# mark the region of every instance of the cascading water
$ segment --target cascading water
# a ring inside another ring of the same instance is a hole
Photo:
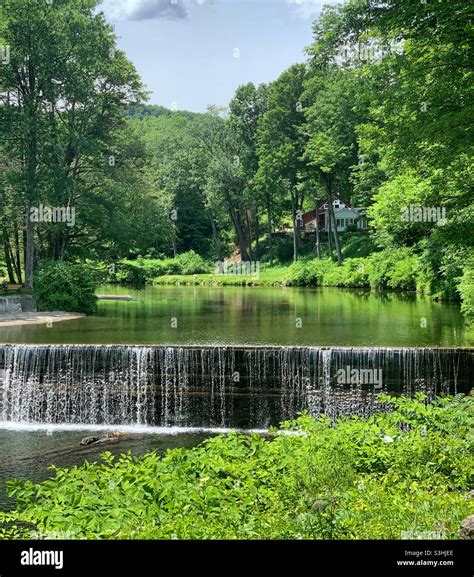
[[[167,346],[0,345],[0,419],[11,423],[82,424],[262,428],[296,416],[303,409],[316,416],[323,413],[333,418],[339,415],[367,415],[379,408],[377,393],[411,394],[421,391],[432,397],[438,394],[469,391],[473,349],[407,349],[307,347]]]

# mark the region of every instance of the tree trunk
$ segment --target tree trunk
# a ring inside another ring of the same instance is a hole
[[[320,241],[319,218],[318,211],[318,203],[316,203],[315,215],[315,230],[316,250],[317,258],[321,260]]]
[[[245,244],[245,239],[242,230],[241,224],[238,216],[235,211],[231,206],[230,211],[231,217],[237,237],[237,239],[240,251],[241,261],[249,261],[249,256],[247,252]]]
[[[269,243],[269,261],[271,267],[273,264],[273,249],[272,228],[272,224],[271,205],[269,195],[267,195],[267,215],[268,221]]]
[[[337,254],[337,258],[338,264],[342,264],[342,254],[338,235],[337,226],[336,220],[334,212],[334,208],[332,203],[332,199],[328,194],[329,202],[329,215],[332,222],[332,226],[333,230],[334,238]]]
[[[235,227],[236,225],[236,231],[238,238],[238,242],[241,254],[241,261],[246,261],[246,262],[250,261],[250,256],[247,250],[246,245],[245,238],[242,230],[242,226],[240,220],[238,216],[236,216]]]
[[[26,164],[26,240],[25,261],[24,265],[25,269],[25,287],[29,290],[33,290],[33,280],[35,265],[35,223],[31,217],[31,209],[37,204],[36,183],[37,157],[37,138],[35,125],[36,121],[35,115],[36,111],[35,105],[30,103],[28,107],[28,122],[32,125],[28,133],[27,143]]]
[[[223,262],[222,246],[220,240],[216,223],[213,216],[212,211],[208,210],[208,214],[211,224],[213,235],[217,259],[219,262]]]
[[[259,238],[260,234],[259,221],[258,211],[256,211],[255,222],[255,238],[256,242],[255,249],[256,259],[254,260],[258,261],[259,257]]]
[[[17,272],[18,284],[22,284],[21,262],[20,251],[20,245],[18,229],[16,225],[16,223],[14,229],[15,252],[15,267]]]
[[[9,281],[12,284],[17,284],[12,263],[11,256],[11,251],[9,238],[6,230],[4,227],[3,232],[3,243],[5,258],[7,269]]]
[[[252,246],[252,233],[251,220],[249,217],[249,210],[245,210],[245,218],[247,233],[247,242],[248,250],[250,258],[250,262],[254,262],[254,258]]]
[[[293,260],[295,263],[298,259],[298,231],[297,233],[298,224],[296,216],[297,205],[295,195],[292,189],[291,194],[292,211],[293,227]]]
[[[30,216],[30,212],[28,208],[27,220],[26,237],[26,245],[25,268],[25,287],[29,290],[33,289],[34,261],[34,245],[35,223],[31,220]]]
[[[328,243],[329,255],[331,259],[332,257],[332,240],[331,236],[332,234],[332,224],[330,216],[330,207],[329,209],[330,201],[328,204],[327,218],[326,227],[327,227]]]
[[[59,247],[58,260],[63,261],[65,256],[66,248],[69,238],[68,233],[63,233],[61,236],[61,242]]]

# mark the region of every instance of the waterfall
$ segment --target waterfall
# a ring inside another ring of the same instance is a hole
[[[82,424],[262,428],[292,418],[304,410],[315,416],[325,413],[332,419],[340,415],[367,415],[381,408],[376,395],[381,392],[411,395],[420,390],[432,398],[436,395],[469,391],[474,349],[408,348],[359,348],[244,346],[149,346],[85,345],[2,345],[0,349],[0,419],[5,422],[59,424]]]

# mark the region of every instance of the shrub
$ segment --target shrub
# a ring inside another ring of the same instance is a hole
[[[339,266],[335,263],[329,268],[324,276],[324,285],[333,286],[353,288],[360,288],[369,287],[366,266],[366,260],[361,258],[354,258],[343,261],[342,265]]]
[[[416,290],[418,274],[419,274],[419,258],[415,255],[407,248],[387,249],[381,252],[372,254],[367,260],[368,279],[372,288],[387,288],[405,290]]]
[[[324,265],[324,261],[319,261],[315,259],[311,260],[301,260],[294,263],[289,268],[286,279],[288,285],[297,286],[317,286],[321,284]]]
[[[330,259],[315,259],[298,261],[290,267],[287,277],[287,283],[296,286],[326,286],[349,287],[369,287],[369,284],[366,269],[366,259],[346,259],[340,266]]]
[[[192,250],[187,252],[180,255],[174,259],[176,262],[178,270],[176,274],[180,274],[184,275],[191,274],[199,274],[203,273],[210,272],[211,268],[209,264],[200,256]],[[169,272],[168,272],[162,274],[172,274],[174,273]]]
[[[365,232],[359,231],[355,233],[346,233],[341,236],[342,247],[341,251],[344,258],[349,258],[366,257],[373,253],[377,249],[371,237]]]
[[[275,238],[273,247],[275,258],[281,263],[287,263],[293,259],[293,250],[294,252],[293,244],[293,240],[289,238]]]
[[[459,291],[462,300],[461,307],[462,312],[466,315],[468,322],[474,322],[474,258],[471,258],[467,263],[459,285]]]
[[[441,532],[445,539],[458,539],[461,520],[472,511],[469,499],[474,461],[470,436],[473,424],[474,399],[461,396],[436,400],[429,405],[421,394],[416,399],[380,397],[388,411],[366,418],[342,418],[332,423],[328,417],[314,419],[306,415],[282,425],[282,432],[273,431],[265,438],[255,433],[219,435],[192,449],[173,449],[160,456],[156,451],[137,458],[128,453],[117,460],[109,453],[103,453],[103,463],[88,463],[67,469],[54,468],[55,477],[39,484],[26,481],[8,482],[8,494],[16,498],[16,510],[0,515],[5,525],[0,539],[28,537],[29,531],[46,532],[74,531],[76,538],[109,539],[402,539],[404,532]]]
[[[48,261],[43,263],[41,267],[35,276],[34,292],[39,311],[60,311],[79,312],[91,314],[95,312],[96,303],[95,288],[90,269],[82,264],[73,264],[57,261]]]
[[[116,271],[110,280],[114,282],[126,283],[139,288],[144,286],[149,283],[156,277],[167,275],[176,275],[199,274],[211,271],[211,266],[200,256],[192,250],[173,258],[154,259],[120,260],[116,268]]]

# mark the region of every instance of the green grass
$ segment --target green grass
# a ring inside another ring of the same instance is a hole
[[[258,275],[254,274],[241,275],[235,274],[206,274],[184,275],[166,275],[154,278],[153,285],[165,285],[222,286],[285,286],[287,283],[287,277],[290,266],[279,266],[281,267],[268,268],[261,270]]]

